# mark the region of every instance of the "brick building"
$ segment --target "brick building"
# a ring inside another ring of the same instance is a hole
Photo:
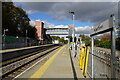
[[[43,40],[44,30],[44,23],[40,21],[36,20],[35,23],[35,27],[37,31],[36,30],[37,37],[40,42],[38,43],[43,44]]]

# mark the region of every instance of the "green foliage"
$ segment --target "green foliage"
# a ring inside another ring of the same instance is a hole
[[[103,42],[97,39],[95,39],[94,42],[95,46],[101,47],[99,46],[101,46],[101,42]]]
[[[72,36],[68,36],[65,38],[72,38]]]
[[[95,39],[94,44],[95,42],[95,46],[99,47],[106,48],[110,49],[111,47],[111,40],[101,40]]]
[[[101,41],[100,45],[101,47],[110,49],[111,47],[111,41],[109,40],[105,40]]]
[[[51,36],[53,40],[59,40],[61,38],[58,36]]]
[[[95,39],[95,46],[100,47],[106,48],[110,49],[111,47],[111,40],[104,40],[100,41],[97,39]],[[117,38],[116,41],[116,49],[119,50],[120,50],[120,44],[119,46],[120,42],[120,38]]]
[[[35,40],[36,36],[36,28],[33,27],[29,25],[28,30],[27,28],[28,32],[27,36],[31,38],[34,38]]]
[[[83,42],[85,42],[85,44],[91,44],[91,40],[90,42],[91,38],[88,36],[82,35],[78,36],[81,37]]]
[[[65,38],[61,38],[58,36],[51,36],[53,40],[57,40],[61,43],[65,44],[69,41],[65,40],[63,39]]]
[[[16,38],[11,36],[6,36],[5,38],[5,42],[15,42],[16,40]]]
[[[119,50],[120,50],[120,38],[117,38],[116,41],[116,49]]]
[[[35,38],[35,33],[36,29],[33,27],[29,25],[30,18],[29,20],[28,16],[24,10],[20,7],[18,7],[14,6],[13,2],[9,2],[5,3],[7,2],[2,2],[2,27],[3,25],[2,30],[2,32],[5,32],[3,31],[4,29],[8,29],[8,31],[6,33],[6,35],[17,36],[25,37],[26,35],[26,30],[28,30],[28,34],[27,35],[31,38]]]
[[[60,38],[59,41],[61,43],[65,44],[69,41],[65,40],[63,39],[65,38]]]

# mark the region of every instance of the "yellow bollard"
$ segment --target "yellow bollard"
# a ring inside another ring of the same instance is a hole
[[[85,50],[85,45],[82,45],[80,48],[80,63],[79,63],[80,65],[80,69],[83,70],[84,68],[84,56],[85,52],[86,48]]]
[[[89,57],[90,46],[86,46],[86,51],[84,57],[84,67],[83,72],[83,76],[86,77],[88,65],[88,57],[89,59],[88,55]]]

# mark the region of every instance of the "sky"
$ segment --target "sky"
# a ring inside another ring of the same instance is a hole
[[[45,24],[45,28],[54,27],[67,27],[67,26],[72,24],[72,15],[68,13],[71,11],[74,11],[75,13],[75,26],[76,34],[90,34],[91,32],[91,28],[99,24],[110,17],[111,14],[115,14],[116,18],[118,14],[118,7],[117,2],[14,2],[15,6],[17,6],[21,7],[27,12],[28,16],[29,17],[31,21],[30,22],[31,25],[35,25],[35,20],[39,20],[44,22]]]

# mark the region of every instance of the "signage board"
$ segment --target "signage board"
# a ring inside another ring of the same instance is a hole
[[[103,22],[97,26],[92,28],[91,33],[92,39],[92,43],[91,41],[92,45],[91,51],[92,53],[92,78],[94,78],[94,37],[93,36],[104,33],[110,31],[111,33],[111,61],[109,62],[111,62],[110,66],[111,64],[111,77],[112,79],[116,78],[116,69],[115,65],[116,61],[116,56],[115,58],[116,54],[115,51],[116,53],[115,42],[115,28],[114,30],[115,24],[115,18],[113,13],[110,17],[110,19],[108,19]]]
[[[72,36],[73,32],[73,29],[74,25],[68,25],[68,29],[69,27],[68,32],[69,32],[68,36]]]
[[[96,34],[103,31],[107,30],[113,27],[113,17],[110,17],[110,19],[108,19],[103,22],[97,26],[92,28],[91,31],[91,35]]]
[[[74,25],[68,25],[68,27],[74,27]]]

